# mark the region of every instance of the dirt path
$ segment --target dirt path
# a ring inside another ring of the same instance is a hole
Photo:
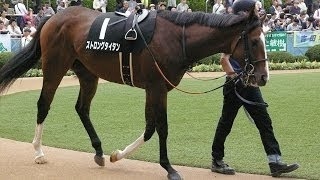
[[[155,180],[159,179],[164,180],[166,179],[166,173],[159,164],[125,159],[115,163],[109,163],[109,156],[106,156],[106,167],[101,168],[96,165],[93,160],[93,154],[49,147],[44,147],[44,150],[48,163],[43,165],[35,164],[33,159],[34,157],[34,151],[31,143],[18,142],[16,141],[0,138],[0,179],[20,180],[21,179],[27,180],[46,179],[54,180],[59,179],[85,179],[83,180],[92,179],[97,180],[101,179],[106,180],[128,180]],[[273,179],[272,177],[268,176],[246,174],[238,173],[234,176],[230,176],[213,173],[208,169],[178,166],[173,166],[178,170],[185,180],[207,180],[212,179],[231,180],[235,179],[240,180],[256,180]],[[23,78],[17,80],[13,85],[6,93],[7,94],[30,90],[40,89],[42,84],[42,78]],[[65,77],[59,87],[78,85],[78,80],[73,77]],[[193,73],[192,75],[199,77],[212,77],[221,75],[221,73]],[[319,72],[320,70],[301,71],[272,71],[271,74],[284,73]],[[106,82],[101,80],[100,83]],[[286,179],[284,178],[276,178],[279,179]]]
[[[100,179],[109,180],[158,180],[166,180],[166,173],[159,164],[125,159],[115,163],[109,163],[109,156],[106,156],[106,167],[101,168],[96,165],[93,160],[93,154],[68,150],[49,147],[44,147],[44,151],[46,154],[47,164],[40,165],[34,163],[33,158],[34,151],[32,145],[29,143],[18,142],[0,138],[0,179],[6,180],[21,179],[29,180],[42,179],[69,179],[92,179],[96,180]],[[214,173],[207,169],[195,168],[178,166],[174,166],[186,180],[199,180],[220,179],[224,180],[231,179],[249,180],[247,179],[274,179],[268,176],[264,176],[237,173],[235,176],[226,176]]]

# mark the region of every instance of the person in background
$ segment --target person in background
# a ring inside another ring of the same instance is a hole
[[[120,10],[123,6],[123,0],[116,0],[116,4],[117,2],[115,11],[120,12]]]
[[[176,1],[177,0],[168,0],[168,4],[167,2],[168,7],[176,7],[177,6]]]
[[[225,8],[228,9],[226,8],[231,7],[232,9],[232,4],[233,4],[235,0],[225,0]]]
[[[153,11],[157,10],[155,8],[155,4],[150,4],[149,8],[151,12],[152,11]]]
[[[225,13],[225,8],[223,4],[222,5],[222,0],[216,0],[216,2],[213,6],[212,9],[212,13],[215,14],[221,14]]]
[[[32,38],[36,31],[35,25],[34,27],[34,24],[29,21],[27,21],[26,26],[25,25],[24,29],[28,28],[26,29],[30,30],[30,36],[32,36]]]
[[[66,7],[65,6],[65,2],[63,1],[59,1],[59,3],[57,7],[57,13],[64,10]]]
[[[93,9],[99,11],[103,13],[106,13],[107,11],[107,0],[93,0]]]
[[[187,0],[181,0],[179,4],[176,6],[178,7],[176,7],[178,12],[183,12],[187,11],[187,10],[189,7],[187,3]]]
[[[82,6],[82,1],[80,0],[71,0],[69,5],[72,6]]]
[[[316,28],[315,19],[313,17],[309,17],[305,23],[302,23],[302,30],[307,31],[312,31],[316,30]]]
[[[307,16],[311,16],[313,13],[313,0],[306,0],[304,1],[307,7],[307,12],[305,12],[309,15]]]
[[[319,6],[315,11],[313,15],[313,18],[318,21],[320,21],[320,4]]]
[[[289,173],[299,168],[299,164],[294,164],[288,165],[282,162],[280,148],[274,134],[271,119],[265,106],[258,106],[245,103],[235,94],[235,87],[237,87],[237,92],[244,98],[248,100],[260,103],[264,103],[259,87],[247,86],[244,85],[241,80],[235,82],[234,78],[243,71],[237,60],[233,59],[231,55],[222,53],[221,56],[220,62],[224,71],[227,75],[226,82],[230,82],[223,87],[223,104],[222,113],[217,126],[212,146],[212,164],[211,171],[219,173],[233,175],[235,174],[235,170],[223,161],[224,155],[225,143],[226,139],[230,132],[239,109],[243,106],[253,120],[257,128],[258,128],[264,149],[267,156],[269,168],[273,177],[277,177],[284,173]],[[241,11],[248,11],[255,6],[255,0],[240,0],[233,3],[233,12],[236,14]]]
[[[123,6],[120,10],[119,12],[123,13],[127,16],[128,16],[132,13],[131,12],[129,9],[129,5],[128,1],[124,0],[126,1],[123,1]]]
[[[159,5],[159,10],[166,10],[166,3],[165,2],[161,2]]]
[[[19,29],[23,29],[24,25],[25,27],[24,17],[27,13],[28,15],[28,12],[25,5],[24,6],[23,0],[18,0],[18,3],[14,6],[15,12],[15,13],[20,16],[17,16],[17,20],[16,21],[17,25],[21,28]]]
[[[134,12],[135,10],[135,6],[136,8],[137,4],[136,0],[129,0],[128,2],[129,6],[129,10],[130,12]]]
[[[263,22],[262,27],[263,33],[266,34],[271,31],[271,28],[269,23],[269,19],[266,18]]]
[[[303,23],[306,22],[309,16],[308,16],[306,11],[301,11],[299,15],[298,14],[297,19],[299,20],[299,24],[301,27]]]
[[[300,10],[299,4],[299,0],[294,0],[293,5],[289,10],[289,13],[293,15],[297,15],[300,14],[301,8]]]
[[[27,21],[28,23],[28,21],[32,23],[33,25],[34,23],[34,18],[33,9],[29,8],[28,11],[28,13],[24,16],[23,16],[25,24],[25,26]]]
[[[16,20],[13,18],[11,20],[10,18],[9,24],[7,28],[10,34],[13,35],[21,35],[22,33],[20,28],[17,24]]]
[[[300,31],[301,30],[301,26],[299,24],[299,20],[296,18],[294,19],[293,20],[287,27],[286,31]]]
[[[46,2],[44,6],[43,7],[43,11],[45,16],[53,16],[55,13],[53,9],[49,3],[50,2]]]
[[[269,8],[268,12],[269,14],[273,14],[273,13],[277,14],[276,10],[278,5],[278,1],[276,0],[272,0],[272,4]]]
[[[301,11],[299,12],[303,11],[307,11],[308,9],[304,1],[305,0],[299,0],[299,3],[298,8],[299,6]]]
[[[231,11],[233,11],[231,6],[230,6],[226,8],[226,10],[225,14],[232,14],[233,12]]]
[[[35,18],[35,26],[37,27],[39,24],[41,20],[45,15],[44,16],[44,12],[42,8],[41,7],[38,11],[38,12]]]
[[[281,22],[281,20],[280,19],[276,19],[274,22],[274,28],[273,26],[272,31],[284,31],[286,29],[286,25],[285,22]]]
[[[7,28],[2,20],[0,20],[0,34],[6,34],[10,32],[8,31]]]
[[[22,48],[26,46],[28,44],[29,44],[32,39],[32,36],[30,35],[31,31],[29,28],[24,28],[23,33],[23,37],[21,39],[21,46]]]
[[[9,20],[5,17],[7,16],[7,12],[3,9],[4,10],[0,10],[0,15],[1,13],[0,19],[4,24],[6,27],[9,23]]]

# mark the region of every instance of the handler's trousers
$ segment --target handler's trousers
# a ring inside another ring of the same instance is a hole
[[[265,151],[267,155],[277,155],[281,156],[280,148],[274,134],[271,120],[266,107],[251,105],[245,103],[239,99],[236,95],[234,91],[234,82],[227,84],[223,89],[223,94],[224,96],[222,113],[216,130],[212,146],[212,158],[216,160],[222,160],[224,156],[224,144],[227,137],[230,132],[235,118],[238,112],[239,108],[243,105],[250,115],[254,121],[257,128],[258,128],[260,135]],[[237,83],[237,92],[244,98],[250,101],[263,103],[264,101],[262,97],[260,89],[257,87],[244,87],[241,83]]]

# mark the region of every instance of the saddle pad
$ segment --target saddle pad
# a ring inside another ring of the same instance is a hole
[[[116,14],[112,12],[103,13],[96,18],[92,24],[90,28],[86,43],[86,50],[91,50],[105,52],[139,52],[146,47],[140,35],[137,30],[138,36],[136,40],[132,41],[125,40],[125,35],[132,26],[134,16],[133,14],[128,17],[124,17]],[[151,41],[153,36],[155,25],[156,16],[156,12],[150,12],[148,16],[143,21],[138,24],[146,41],[147,45]]]

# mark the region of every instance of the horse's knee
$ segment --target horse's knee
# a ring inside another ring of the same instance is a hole
[[[75,109],[79,116],[81,117],[85,116],[89,114],[89,108],[85,108],[85,107],[80,105],[80,103],[77,103],[75,107]],[[82,121],[82,118],[81,119]]]

